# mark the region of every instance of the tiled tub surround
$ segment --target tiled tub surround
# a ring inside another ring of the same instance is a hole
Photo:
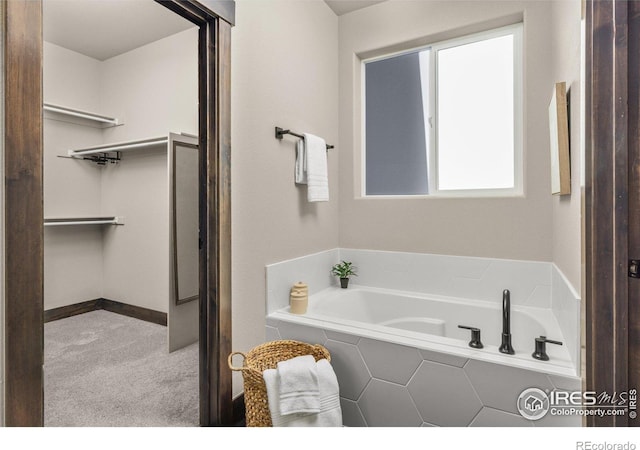
[[[532,422],[521,417],[516,408],[516,401],[521,392],[531,386],[546,390],[561,390],[576,391],[580,389],[580,379],[546,373],[477,360],[471,355],[466,357],[414,346],[401,345],[352,333],[343,333],[330,329],[294,323],[269,317],[267,321],[267,340],[292,339],[323,345],[331,352],[331,363],[338,378],[343,421],[346,426],[523,426],[581,426],[580,416],[546,416],[541,420]]]
[[[543,425],[580,426],[579,416],[548,416],[537,422],[528,422],[517,413],[516,400],[521,391],[530,388],[580,390],[580,380],[576,376],[579,300],[560,272],[552,264],[544,263],[356,250],[337,249],[267,266],[267,339],[295,339],[324,345],[329,349],[340,384],[345,424],[352,426],[364,425],[517,426]],[[504,288],[511,290],[513,343],[517,354],[509,357],[497,352],[501,327],[501,293]],[[301,316],[287,313],[288,294],[291,284],[300,280],[308,282],[311,294],[309,312]],[[358,284],[345,291],[335,287],[337,281],[328,274],[331,265],[342,259],[353,261],[358,268]],[[563,347],[547,346],[551,361],[542,362],[532,359],[533,339],[540,334],[566,342]],[[483,330],[484,350],[468,348],[469,332],[457,329],[458,324],[477,326]]]
[[[379,288],[389,291],[398,291],[426,298],[443,298],[496,308],[497,320],[501,320],[500,312],[503,289],[510,289],[512,312],[520,311],[556,324],[546,334],[549,339],[559,340],[564,343],[560,353],[567,352],[574,368],[580,366],[579,338],[580,300],[574,289],[553,263],[397,252],[345,249],[334,249],[266,266],[266,315],[288,308],[290,287],[296,282],[303,281],[309,285],[309,295],[313,296],[329,288],[338,287],[338,279],[330,274],[330,267],[341,260],[353,261],[359,275],[351,280],[351,287]],[[513,340],[525,339],[527,348],[533,347],[535,335],[530,336],[512,326]],[[491,334],[501,333],[501,324],[495,329],[463,322],[460,316],[455,324],[478,326],[482,329],[483,339],[489,338]],[[547,345],[548,351],[555,352],[553,345]],[[465,331],[459,330],[459,337],[465,336]]]
[[[386,340],[335,331],[329,323],[324,328],[267,317],[267,340],[292,339],[324,345],[330,351],[333,367],[339,381],[343,422],[347,426],[500,426],[581,426],[581,418],[577,416],[552,416],[548,414],[541,420],[533,422],[520,417],[516,407],[516,400],[522,391],[530,387],[537,387],[546,391],[560,390],[575,391],[580,390],[580,379],[576,377],[556,375],[475,359],[471,350],[468,356],[460,356],[448,352],[425,349],[417,341],[415,346],[400,345]],[[360,334],[373,335],[368,330]]]

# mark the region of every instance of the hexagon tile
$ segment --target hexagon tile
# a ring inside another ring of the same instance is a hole
[[[369,426],[380,427],[396,427],[420,426],[423,422],[406,388],[403,386],[381,380],[373,379],[365,389],[358,403],[366,422]]]
[[[467,426],[483,406],[462,369],[425,360],[407,386],[409,392],[418,408],[424,422],[442,426]]]
[[[331,362],[339,383],[344,425],[353,427],[368,426],[471,426],[479,427],[498,426],[580,426],[580,417],[564,417],[547,416],[534,424],[518,414],[516,402],[519,395],[525,388],[536,387],[548,392],[556,388],[578,391],[580,384],[579,378],[551,376],[543,373],[474,360],[428,350],[420,350],[410,347],[342,333],[280,321],[267,321],[266,334],[268,338],[295,339],[311,343],[322,343],[331,354]]]
[[[330,353],[331,357],[331,364],[337,377],[339,385],[340,396],[352,400],[357,401],[365,386],[370,382],[371,376],[356,346],[354,345],[336,341],[328,340],[325,346]]]
[[[519,415],[517,408],[517,399],[521,392],[528,388],[534,387],[550,392],[554,387],[547,376],[543,373],[475,360],[469,360],[464,369],[484,406],[486,406]]]
[[[359,349],[369,370],[374,378],[384,380],[403,385],[407,383],[422,361],[422,358],[415,348],[370,339],[362,338],[358,344]]]
[[[513,414],[487,407],[483,407],[482,409],[473,420],[470,425],[472,427],[531,427],[533,426],[532,422],[522,417],[522,416]]]
[[[341,397],[340,402],[342,414],[343,424],[348,427],[366,427],[367,425],[358,406],[359,405],[355,402]]]

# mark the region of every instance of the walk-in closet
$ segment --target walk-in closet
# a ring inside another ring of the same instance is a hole
[[[45,426],[194,426],[198,425],[198,316],[199,264],[198,247],[198,27],[153,0],[126,2],[126,7],[115,1],[47,0],[44,4],[44,302],[45,331]]]

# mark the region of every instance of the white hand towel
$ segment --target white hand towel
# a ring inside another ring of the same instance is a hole
[[[325,358],[317,362],[317,367],[320,397],[320,412],[313,414],[293,414],[286,416],[282,416],[280,410],[278,386],[278,369],[268,369],[263,372],[263,376],[266,385],[269,408],[273,427],[342,427],[342,416],[339,398],[339,388],[336,376],[330,364]]]
[[[315,359],[312,355],[305,355],[282,361],[277,363],[279,386],[280,409],[281,415],[287,415],[297,413],[318,413],[320,409],[319,386],[318,382],[317,367]]]
[[[306,147],[304,139],[301,139],[296,142],[296,152],[295,175],[295,184],[307,184],[306,163]]]
[[[328,171],[326,150],[326,142],[321,138],[304,132],[304,139],[306,159],[307,181],[307,198],[309,202],[314,202],[329,201]]]

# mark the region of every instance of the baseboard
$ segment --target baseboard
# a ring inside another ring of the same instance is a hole
[[[66,318],[100,309],[102,309],[99,305],[101,298],[92,300],[47,310],[44,311],[44,321],[45,323]]]
[[[245,414],[244,392],[237,397],[233,399],[232,404],[232,419],[234,426],[238,426],[241,427],[246,426]]]
[[[115,313],[127,316],[141,320],[165,326],[167,325],[167,313],[157,311],[145,308],[127,304],[112,300],[101,298],[101,309],[103,309]]]
[[[66,318],[96,310],[104,310],[149,322],[165,326],[167,325],[167,313],[127,304],[109,299],[100,298],[92,300],[56,308],[44,311],[44,321],[45,323]]]

